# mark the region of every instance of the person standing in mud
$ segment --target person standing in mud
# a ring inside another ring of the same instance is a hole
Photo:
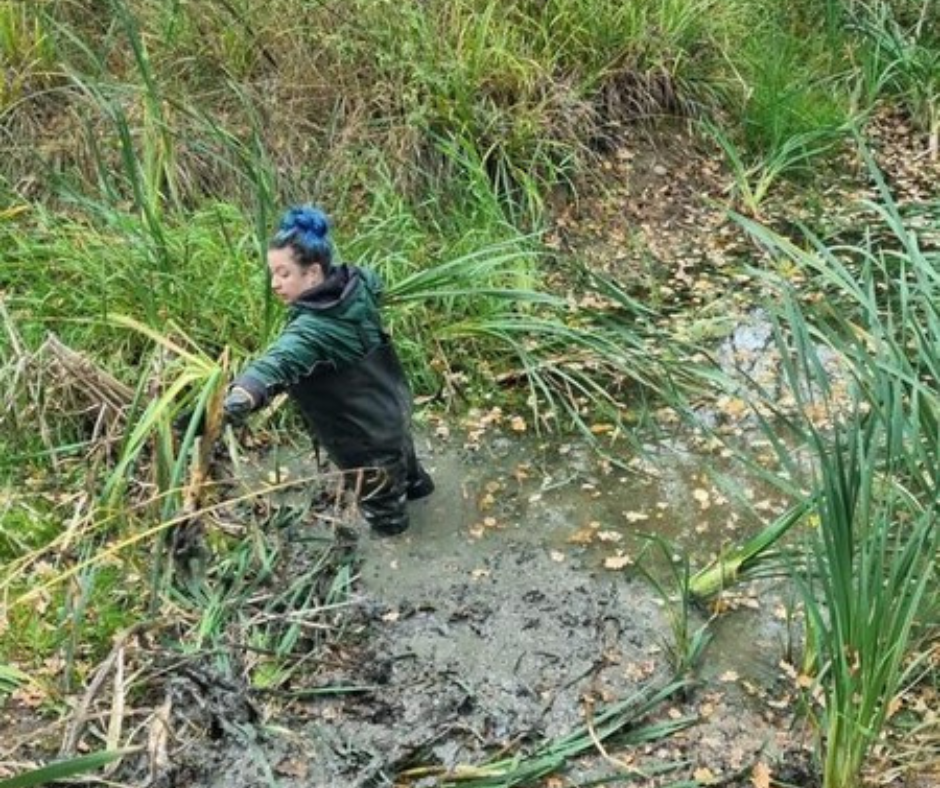
[[[289,307],[287,322],[280,336],[231,383],[223,403],[226,419],[237,424],[270,401],[275,394],[285,390],[299,408],[315,440],[354,484],[360,511],[374,533],[381,535],[401,534],[410,525],[405,503],[430,495],[435,485],[416,457],[411,431],[412,397],[394,346],[382,325],[379,306],[384,287],[376,272],[351,265],[335,263],[327,216],[317,207],[301,206],[288,209],[270,243],[267,255],[273,293]]]

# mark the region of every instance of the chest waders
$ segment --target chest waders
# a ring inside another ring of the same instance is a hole
[[[412,492],[431,483],[430,478],[417,461],[411,436],[411,395],[398,356],[388,337],[383,335],[383,340],[356,362],[341,368],[318,368],[287,390],[298,406],[314,438],[355,487],[357,500],[363,516],[376,533],[392,535],[404,531],[409,525],[405,504],[408,498],[422,497]]]

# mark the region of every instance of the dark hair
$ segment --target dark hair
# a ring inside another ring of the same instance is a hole
[[[319,265],[326,276],[332,267],[333,246],[329,236],[330,223],[325,213],[317,207],[305,205],[292,207],[286,211],[269,245],[271,249],[289,248],[294,251],[298,265],[305,269],[314,264]]]

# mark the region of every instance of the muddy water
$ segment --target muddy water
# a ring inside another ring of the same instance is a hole
[[[585,697],[602,706],[672,676],[663,646],[669,632],[662,602],[635,570],[648,531],[665,537],[699,563],[730,539],[739,539],[752,525],[710,475],[724,463],[723,458],[681,452],[636,464],[633,473],[612,469],[583,446],[498,436],[471,450],[458,446],[420,446],[438,486],[432,498],[411,504],[412,528],[399,538],[376,538],[360,530],[359,624],[344,663],[328,680],[365,691],[311,701],[298,719],[271,720],[279,734],[260,743],[278,784],[312,786],[383,786],[408,767],[480,763],[504,747],[512,751],[568,733],[582,722]],[[769,604],[745,598],[741,608],[710,624],[715,635],[699,674],[705,685],[682,713],[705,710],[701,723],[684,736],[684,748],[694,744],[694,760],[716,773],[740,767],[777,735],[745,688],[772,683],[786,644],[786,629]],[[743,493],[769,508],[779,505],[766,491],[754,486]],[[306,475],[305,460],[280,458],[289,477]],[[694,626],[704,624],[703,614],[695,613]]]
[[[361,588],[377,615],[364,674],[381,679],[380,713],[372,700],[330,709],[326,719],[309,727],[310,739],[320,743],[315,761],[328,766],[318,779],[341,774],[352,784],[381,784],[407,765],[473,763],[511,741],[533,741],[560,736],[580,724],[585,696],[609,702],[670,676],[662,645],[668,635],[661,601],[631,569],[645,543],[640,532],[656,532],[700,557],[748,527],[702,469],[701,457],[678,459],[651,475],[609,472],[584,448],[500,437],[473,452],[447,448],[428,457],[438,488],[430,499],[412,505],[412,528],[403,538],[362,540]],[[743,609],[715,628],[715,638],[701,675],[705,678],[733,675],[764,683],[780,659],[781,627],[762,610]],[[736,686],[723,686],[719,694],[736,712],[715,723],[714,741],[725,749],[729,736],[741,744],[770,734],[740,709],[746,699]],[[354,769],[336,753],[358,752]]]

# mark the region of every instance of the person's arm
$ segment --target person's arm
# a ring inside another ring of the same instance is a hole
[[[229,387],[223,406],[227,417],[234,421],[244,420],[250,413],[264,406],[278,393],[310,373],[318,364],[331,363],[322,343],[322,338],[313,321],[304,320],[302,316],[291,321],[281,334],[260,357],[250,363]]]

